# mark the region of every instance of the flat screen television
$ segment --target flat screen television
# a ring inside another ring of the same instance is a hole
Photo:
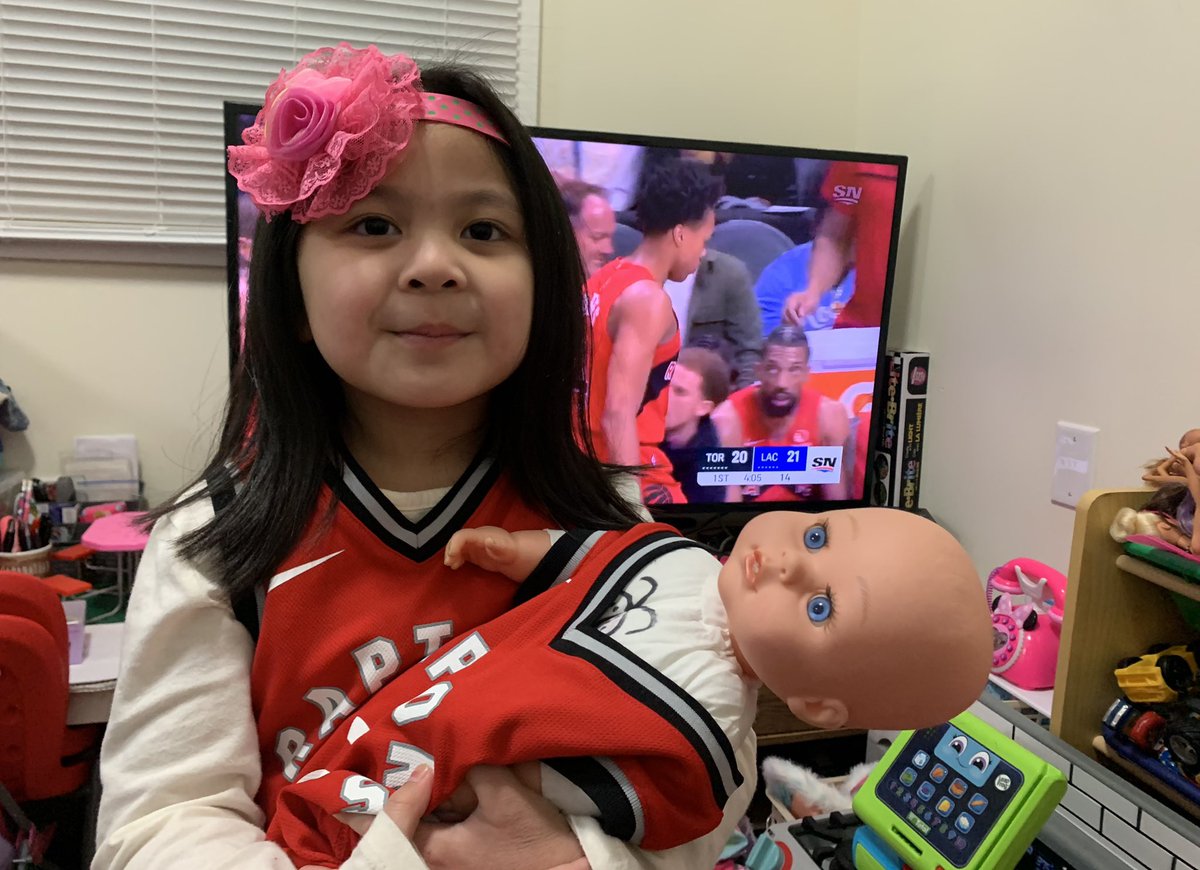
[[[666,282],[681,332],[681,359],[668,371],[667,433],[660,451],[677,486],[646,496],[653,514],[671,521],[780,508],[820,510],[866,504],[867,459],[881,420],[871,409],[885,397],[887,330],[907,160],[902,156],[534,128],[535,143],[567,195],[572,179],[594,187],[611,210],[607,222],[589,223],[587,214],[575,218],[576,234],[590,269],[613,257],[636,256],[641,240],[636,193],[640,176],[658,162],[680,158],[702,161],[722,180],[713,232],[698,270],[682,282]],[[229,176],[227,188],[230,359],[235,363],[241,342],[248,259],[257,213]],[[834,263],[837,277],[803,322],[803,342],[779,332],[787,295],[805,288],[813,263]],[[237,144],[257,113],[257,105],[225,104],[226,144]],[[727,420],[739,422],[733,437]]]

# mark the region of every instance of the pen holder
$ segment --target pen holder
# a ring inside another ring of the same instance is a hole
[[[48,575],[50,571],[50,558],[52,545],[47,545],[42,547],[31,550],[13,553],[0,551],[0,571],[9,571],[27,574],[37,577],[43,577]]]

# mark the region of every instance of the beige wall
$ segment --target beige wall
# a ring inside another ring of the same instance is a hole
[[[539,124],[556,127],[784,144],[800,141],[815,147],[845,146],[854,136],[856,123],[858,30],[858,0],[821,4],[807,0],[746,0],[732,3],[714,0],[543,0],[539,95]]]
[[[733,4],[691,0],[542,0],[541,124],[907,153],[911,159],[896,302],[896,339],[936,353],[923,502],[961,535],[982,569],[1021,553],[1065,566],[1072,513],[1048,503],[1054,422],[1061,418],[1100,426],[1097,484],[1130,485],[1139,462],[1200,418],[1195,379],[1200,361],[1196,330],[1200,264],[1190,253],[1199,234],[1200,163],[1192,156],[1200,129],[1194,106],[1200,61],[1189,40],[1200,28],[1200,9],[1190,4],[1075,0],[988,6],[940,0],[867,0],[836,4],[781,0]],[[26,437],[3,434],[9,462],[51,476],[74,434],[133,431],[141,442],[149,495],[162,498],[195,471],[209,443],[212,419],[225,389],[224,289],[221,269],[77,265],[0,260],[0,376],[14,386],[34,422]]]
[[[52,478],[60,472],[62,454],[71,450],[74,435],[133,433],[138,439],[147,497],[156,504],[199,472],[212,444],[213,424],[225,399],[228,367],[223,270],[0,259],[0,378],[8,383],[31,420],[30,429],[18,434],[3,433],[5,465]]]
[[[1200,233],[1199,115],[1194,110],[1200,62],[1192,43],[1200,27],[1200,8],[1193,4],[1099,0],[968,4],[937,0],[863,0],[857,146],[906,153],[911,157],[900,287],[907,343],[935,352],[923,502],[959,533],[981,568],[1024,554],[1065,567],[1074,514],[1049,502],[1055,423],[1059,418],[1100,427],[1095,482],[1102,487],[1138,485],[1138,465],[1200,421],[1199,260],[1194,254]]]
[[[1021,554],[1066,568],[1073,513],[1049,503],[1055,421],[1065,419],[1100,427],[1096,483],[1101,486],[1136,485],[1138,464],[1200,419],[1198,316],[1200,260],[1190,254],[1200,233],[1200,163],[1194,156],[1200,125],[1194,106],[1200,59],[1190,43],[1200,28],[1200,8],[1193,4],[1074,0],[986,4],[933,0],[874,0],[837,4],[777,0],[749,3],[543,0],[541,123],[904,153],[910,156],[893,334],[896,343],[933,351],[933,386],[922,502],[961,536],[982,571]],[[757,108],[773,101],[791,108],[770,113]]]

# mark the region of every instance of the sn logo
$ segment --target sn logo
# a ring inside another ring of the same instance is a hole
[[[839,185],[835,185],[833,189],[833,200],[838,203],[849,205],[857,205],[861,199],[862,191],[862,186]]]
[[[832,470],[836,468],[837,461],[837,457],[814,457],[812,461],[812,465],[814,469],[827,469]]]

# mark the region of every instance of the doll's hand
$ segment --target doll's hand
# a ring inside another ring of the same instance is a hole
[[[1181,468],[1184,476],[1190,479],[1196,477],[1195,460],[1197,450],[1194,446],[1181,450],[1168,448],[1168,451],[1176,462],[1177,467]]]
[[[1189,490],[1194,496],[1200,486],[1200,476],[1195,467],[1196,448],[1192,447],[1184,451],[1169,449],[1170,453],[1182,468],[1183,478],[1187,485]]]
[[[511,534],[505,530],[497,527],[485,526],[474,529],[464,529],[457,532],[452,536],[446,547],[444,564],[452,569],[458,569],[467,561],[485,570],[502,573],[504,569],[514,564],[517,558],[517,546]]]
[[[1174,455],[1160,461],[1153,470],[1143,475],[1142,481],[1160,486],[1172,483],[1185,483],[1186,479],[1172,470],[1178,465]],[[1170,448],[1165,448],[1169,454],[1178,453]]]

